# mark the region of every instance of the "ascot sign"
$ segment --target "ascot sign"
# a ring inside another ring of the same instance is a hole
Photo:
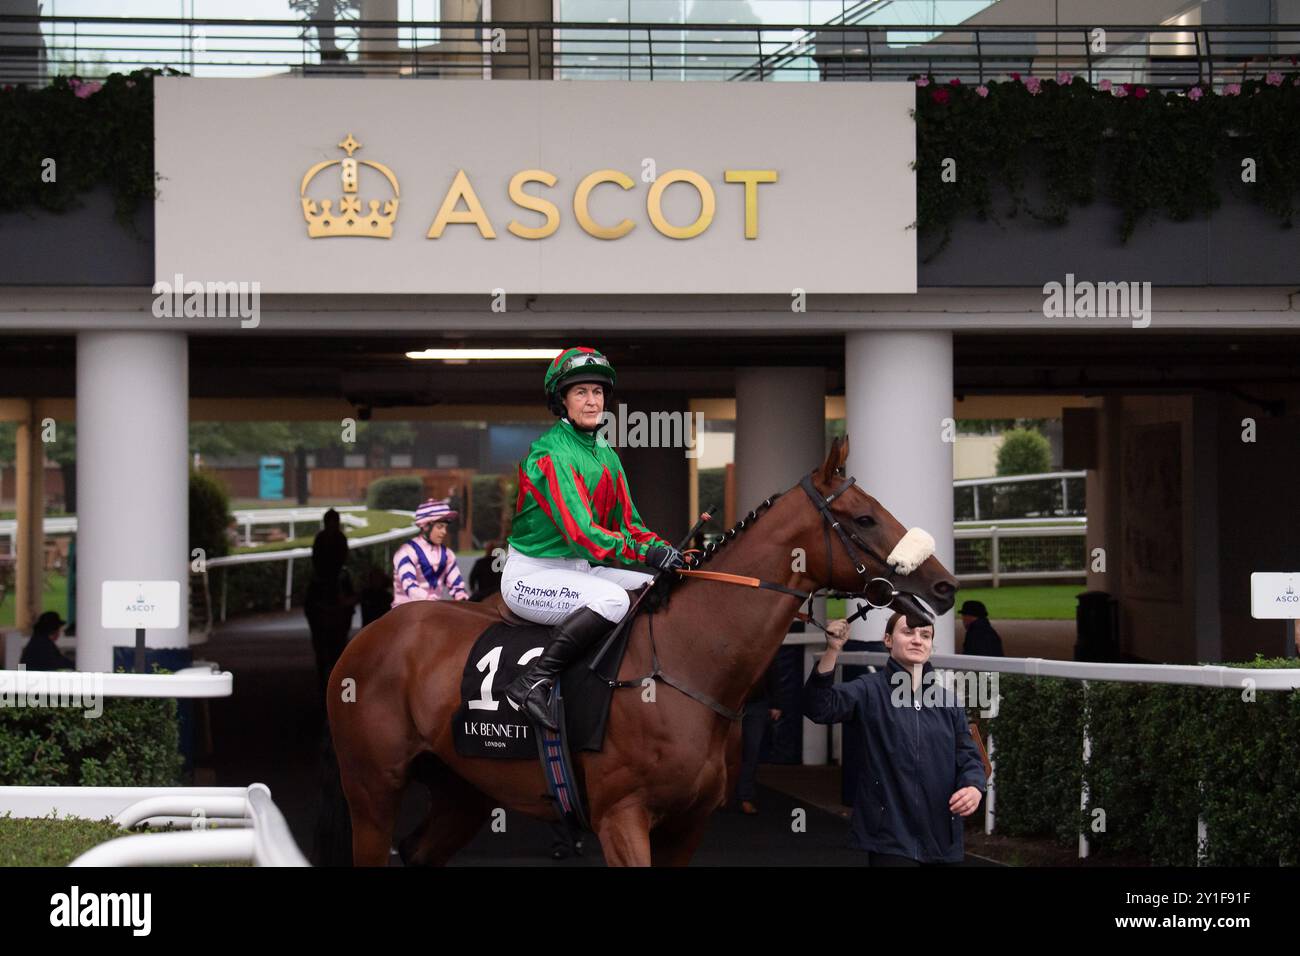
[[[304,175],[299,192],[308,235],[312,239],[342,237],[391,238],[400,200],[400,185],[393,171],[382,163],[352,158],[362,145],[350,133],[339,145],[348,158],[316,163]],[[675,169],[655,177],[651,164],[647,164],[651,185],[646,198],[648,218],[658,232],[672,239],[691,239],[708,229],[716,214],[716,196],[708,179],[690,169]],[[535,182],[554,188],[559,178],[547,170],[525,169],[511,176],[507,195],[516,206],[544,215],[544,225],[528,226],[512,218],[506,228],[513,235],[528,241],[550,237],[560,227],[560,211],[553,201],[525,192],[524,185]],[[457,172],[426,235],[431,239],[439,239],[449,224],[473,224],[484,240],[498,237],[464,168]],[[627,218],[611,226],[597,223],[588,206],[593,189],[606,182],[630,191],[635,182],[620,170],[604,169],[587,174],[578,184],[572,200],[575,219],[584,232],[598,239],[611,240],[622,238],[636,226]],[[776,170],[727,169],[723,181],[744,186],[744,238],[758,239],[758,185],[778,182]],[[687,226],[671,224],[663,211],[663,192],[674,183],[686,183],[696,191],[700,207],[698,217]],[[383,200],[369,199],[366,211],[358,194],[358,162],[379,172],[391,188],[392,196]],[[317,174],[332,166],[339,166],[342,194],[335,209],[331,199],[315,200],[308,196],[308,188]]]
[[[155,159],[160,182],[156,210],[155,279],[257,283],[262,293],[541,293],[572,294],[911,293],[916,291],[914,86],[905,83],[795,84],[486,81],[464,82],[375,79],[206,79],[162,77],[155,80]]]

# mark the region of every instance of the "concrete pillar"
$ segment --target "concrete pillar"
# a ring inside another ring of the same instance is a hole
[[[113,646],[133,646],[135,633],[101,628],[101,587],[104,580],[176,580],[181,582],[182,605],[188,592],[188,353],[186,334],[171,332],[79,332],[77,342],[77,488],[78,506],[77,667],[83,671],[110,671]],[[149,647],[184,647],[189,643],[185,606],[179,629],[147,632]]]
[[[825,459],[825,370],[821,368],[791,367],[737,368],[735,443],[737,518],[742,516],[770,494],[787,489]]]
[[[690,465],[686,449],[689,403],[686,398],[674,395],[650,395],[615,391],[613,400],[606,410],[616,417],[609,430],[609,440],[613,443],[620,441],[618,420],[622,420],[623,437],[629,443],[626,447],[616,444],[638,512],[649,528],[677,545],[695,520],[689,512],[689,487]],[[645,414],[644,441],[654,441],[653,446],[637,441],[633,415]],[[679,441],[682,447],[671,447]]]
[[[954,417],[952,334],[946,331],[862,331],[846,334],[845,385],[846,428],[851,442],[847,469],[861,487],[880,501],[906,528],[920,526],[935,537],[937,557],[950,572],[955,572],[953,481],[954,442],[946,441],[945,420]],[[878,609],[853,626],[851,637],[866,640],[879,640],[890,611]],[[934,653],[954,652],[954,613],[949,612],[936,620]]]
[[[760,367],[736,369],[735,471],[737,520],[769,495],[786,490],[825,459],[825,369],[818,367]],[[802,762],[806,765],[828,762],[828,729],[804,718],[802,732]],[[812,648],[821,649],[820,634],[805,652],[804,677],[812,666]],[[817,602],[816,615],[824,620],[825,600]]]
[[[16,435],[16,506],[17,529],[14,544],[16,552],[15,587],[15,627],[28,632],[43,609],[44,571],[44,446],[41,440],[41,432],[35,400],[26,402],[26,415],[18,424]]]

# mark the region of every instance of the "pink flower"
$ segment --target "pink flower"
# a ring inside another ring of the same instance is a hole
[[[1098,85],[1099,90],[1103,92],[1107,92],[1111,90],[1112,82],[1110,79],[1106,78],[1101,80]]]
[[[1038,95],[1041,91],[1041,81],[1039,78],[1030,76],[1025,82],[1025,86],[1031,95]]]
[[[1203,93],[1199,86],[1192,86],[1187,92],[1188,99],[1195,101],[1199,100],[1202,97]]]
[[[975,90],[977,95],[982,98],[987,98],[989,91],[988,87],[984,85],[979,85]],[[1296,82],[1300,82],[1299,78]]]
[[[1013,72],[1009,75],[1013,81],[1019,82],[1021,78],[1021,74],[1017,72]]]
[[[85,99],[97,92],[102,88],[102,83],[95,81],[80,85],[76,90],[75,95],[79,98]]]
[[[958,77],[954,77],[949,81],[949,85],[956,87],[961,85],[961,81]]]
[[[1127,84],[1117,86],[1113,86],[1110,92],[1114,97],[1121,98],[1128,96],[1128,91],[1126,88]]]
[[[924,87],[928,86],[930,82],[927,77],[919,77],[916,81],[916,87]]]
[[[931,96],[934,101],[941,105],[948,104],[950,97],[948,90],[940,88],[932,91]]]
[[[1237,83],[1230,83],[1225,86],[1224,91],[1224,95],[1231,96],[1235,96],[1241,94],[1241,85]]]
[[[1272,86],[1280,86],[1282,82],[1282,75],[1280,72],[1272,71],[1266,74],[1265,83]]]
[[[1296,77],[1293,81],[1293,85],[1298,86],[1300,86],[1300,77]]]
[[[1133,92],[1136,99],[1146,99],[1148,91],[1145,87],[1138,85]]]
[[[1073,79],[1073,74],[1067,71],[1057,73],[1057,83],[1060,85],[1069,85]]]

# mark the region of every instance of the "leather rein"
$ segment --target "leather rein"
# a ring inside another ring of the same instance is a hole
[[[864,578],[864,589],[870,578],[862,552],[888,570],[891,585],[894,569],[851,529],[846,529],[830,509],[830,504],[857,482],[850,475],[831,494],[824,496],[814,487],[810,473],[802,478],[800,484],[822,517],[827,557],[828,578],[833,577],[834,552],[830,532],[836,532],[856,572]],[[797,597],[808,605],[808,611],[796,611],[796,617],[826,633],[827,627],[815,619],[812,610],[812,601],[825,591],[828,596],[854,597],[857,593],[834,592],[828,588],[803,591],[755,577],[691,568],[678,568],[675,573],[685,577],[775,591]],[[646,680],[659,679],[731,721],[739,721],[744,711],[731,708],[681,683],[662,671],[653,636],[653,611],[647,617],[652,659],[651,674],[627,680],[608,679],[610,688],[643,687]],[[658,580],[659,571],[654,582],[643,591],[624,619],[629,625],[637,606]],[[868,603],[859,607],[847,620],[851,622],[869,612],[874,606]],[[756,508],[727,533],[733,535],[745,526],[746,520],[756,520]],[[612,634],[605,646],[591,663],[593,671],[614,639]],[[764,500],[762,507],[769,507],[779,493]]]

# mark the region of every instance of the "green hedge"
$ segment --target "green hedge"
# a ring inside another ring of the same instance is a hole
[[[223,483],[213,475],[191,469],[189,476],[189,541],[191,550],[201,547],[208,558],[224,556],[230,551],[227,530],[231,519],[228,493]]]
[[[1296,865],[1300,860],[1300,809],[1293,798],[1300,786],[1300,693],[1256,692],[1254,701],[1244,701],[1242,690],[1089,681],[1086,697],[1079,681],[1001,676],[1001,708],[991,727],[996,746],[998,831],[1011,835],[1051,837],[1072,846],[1081,831],[1087,832],[1093,855],[1138,855],[1157,865],[1195,865],[1197,858],[1197,816],[1207,827],[1206,862],[1212,865]],[[1089,812],[1079,810],[1083,768],[1081,745],[1085,719],[1092,744],[1088,768]],[[1259,660],[1243,667],[1285,667],[1294,662]],[[1104,810],[1104,830],[1094,830],[1095,809]]]
[[[104,698],[102,715],[87,719],[82,708],[0,708],[0,786],[176,786],[181,784],[182,758],[180,754],[176,700]]]
[[[424,499],[424,490],[423,479],[418,476],[395,476],[377,479],[369,485],[367,490],[366,507],[373,510],[390,510],[415,511]]]
[[[215,570],[211,585],[214,608],[220,608],[222,589],[226,588],[226,613],[228,619],[242,614],[280,611],[284,609],[285,564],[277,561],[228,566]],[[351,550],[346,567],[355,589],[360,590],[370,567],[378,568],[389,576],[393,571],[387,556],[403,542],[395,541]],[[302,608],[312,569],[310,559],[296,559],[293,563],[293,579],[291,589],[291,603],[293,607]]]

